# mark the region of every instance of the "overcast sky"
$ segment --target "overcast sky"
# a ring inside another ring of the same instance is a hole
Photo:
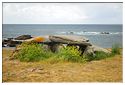
[[[3,3],[3,24],[122,24],[122,3]]]

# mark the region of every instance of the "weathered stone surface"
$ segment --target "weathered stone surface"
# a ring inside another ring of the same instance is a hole
[[[4,39],[6,40],[2,40],[2,47],[5,47],[9,44],[7,43],[13,40],[8,39]]]
[[[31,35],[23,35],[16,37],[15,40],[24,40],[32,38]]]
[[[56,52],[58,48],[59,44],[49,44],[49,48],[52,52]]]
[[[79,45],[87,45],[87,46],[92,44],[87,41],[90,41],[86,38],[81,36],[69,35],[55,35],[53,36],[49,36],[49,39],[53,42],[65,44]]]
[[[88,42],[89,41],[86,37],[73,35],[52,35],[54,36],[49,36],[50,40],[52,41],[59,42],[60,41],[61,42],[66,41],[79,42]]]
[[[27,42],[33,41],[38,42],[52,42],[49,40],[49,36],[45,35],[47,36],[40,36],[34,37],[30,39],[24,40]]]
[[[10,47],[14,47],[18,44],[22,43],[20,42],[11,40],[7,42],[7,45]]]
[[[11,40],[3,40],[2,43],[2,47],[10,46],[11,47],[15,47],[16,46],[16,42],[15,42]]]
[[[49,44],[48,47],[52,52],[59,52],[61,48],[65,47],[64,46],[63,44]]]
[[[101,51],[106,53],[110,53],[111,52],[103,48],[98,46],[92,45],[93,46],[89,46],[85,49],[84,53],[87,54],[94,53],[98,51]]]
[[[7,43],[6,40],[3,40],[2,43],[2,47],[6,47],[4,46],[8,44]]]

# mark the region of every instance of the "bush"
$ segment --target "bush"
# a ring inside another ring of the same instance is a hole
[[[32,61],[30,62],[34,61],[37,61],[45,59],[50,57],[51,53],[49,52],[47,52],[42,49],[42,45],[40,45],[36,43],[32,42],[33,43],[22,43],[21,45],[21,49],[18,54],[19,55],[17,55],[20,61],[28,61],[26,62]]]
[[[82,62],[85,60],[80,56],[81,52],[78,50],[79,49],[73,46],[66,47],[61,49],[58,53],[53,53],[48,50],[44,50],[42,45],[36,44],[38,43],[32,42],[33,43],[29,42],[31,43],[22,43],[21,45],[21,49],[18,54],[18,56],[17,54],[19,60],[21,61],[25,61],[30,62],[43,60],[47,59],[46,61],[50,62],[51,63],[60,62],[58,61],[63,61],[78,62]]]
[[[120,49],[118,48],[120,48],[118,44],[114,44],[112,47],[112,55],[119,54],[120,54]]]
[[[61,49],[59,53],[57,55],[59,56],[57,57],[64,61],[78,62],[83,62],[84,60],[82,56],[81,55],[80,57],[81,53],[78,49],[77,47],[72,46],[68,46],[66,47]]]

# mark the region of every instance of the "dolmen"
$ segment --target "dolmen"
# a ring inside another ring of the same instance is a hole
[[[57,47],[56,43],[57,45],[58,43],[63,44],[67,44],[67,46],[77,46],[82,53],[83,55],[83,53],[88,54],[92,53],[93,54],[97,52],[98,51],[102,51],[106,53],[111,53],[109,51],[101,47],[94,45],[88,41],[90,40],[88,39],[87,38],[83,36],[69,35],[52,35],[54,36],[49,36],[49,40],[50,38],[51,42],[54,42]]]
[[[83,36],[71,35],[48,35],[46,36],[42,36],[32,37],[32,38],[19,41],[19,40],[13,40],[17,42],[19,42],[17,41],[22,42],[32,42],[32,41],[36,42],[40,44],[44,44],[42,45],[47,49],[52,51],[53,52],[57,52],[59,51],[61,47],[70,46],[76,46],[79,50],[80,52],[81,50],[81,55],[86,54],[94,54],[99,51],[105,52],[106,53],[110,53],[110,51],[108,51],[108,50],[98,46],[94,45],[88,41],[90,40],[88,39],[87,38]],[[18,49],[22,49],[18,46],[20,45],[16,46],[15,52],[12,53],[14,53],[18,51],[20,50]]]

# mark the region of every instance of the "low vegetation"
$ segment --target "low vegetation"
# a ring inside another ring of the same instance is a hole
[[[69,46],[64,48],[63,48],[60,50],[61,51],[57,53],[58,58],[60,58],[64,61],[78,62],[83,62],[84,60],[84,58],[80,56],[81,54],[82,53],[78,50],[79,49],[73,46]]]
[[[118,44],[115,44],[112,46],[111,53],[107,53],[100,51],[99,51],[94,54],[89,54],[85,56],[86,60],[89,61],[95,60],[99,60],[107,58],[112,57],[118,54],[120,54],[120,48]]]
[[[17,53],[16,58],[17,58],[21,61],[31,62],[44,60],[49,62],[52,63],[56,63],[61,61],[66,62],[83,62],[95,60],[98,60],[106,58],[111,57],[117,54],[120,54],[119,46],[118,45],[114,45],[113,44],[111,53],[99,52],[95,52],[94,54],[82,55],[81,57],[81,52],[74,46],[69,46],[62,48],[61,48],[59,52],[53,53],[50,51],[44,49],[43,45],[38,44],[33,42],[29,43],[22,43],[21,46],[21,50]]]
[[[79,55],[80,53],[77,48],[73,47],[68,47],[60,49],[62,51],[60,51],[56,53],[52,53],[51,51],[47,51],[45,50],[43,45],[39,45],[35,43],[25,43],[21,44],[22,48],[24,48],[17,52],[15,57],[18,58],[14,60],[12,59],[11,61],[9,56],[13,53],[14,49],[7,48],[3,48],[2,51],[2,81],[3,83],[10,82],[121,82],[122,84],[123,80],[123,64],[122,60],[123,61],[121,53],[122,53],[122,49],[116,51],[121,51],[109,54],[111,55],[100,52],[96,52],[95,54],[97,55],[87,55],[90,57],[81,56]],[[39,54],[35,55],[37,52],[33,50],[35,50],[40,51]],[[85,62],[87,63],[73,63],[75,62]],[[117,56],[117,53],[120,53],[120,55],[118,54]],[[95,60],[100,60],[98,61],[93,61]],[[34,62],[36,61],[41,61],[39,62]],[[91,61],[92,62],[87,62],[89,61]],[[72,56],[73,58],[73,59],[71,58]],[[110,50],[112,49],[107,49]],[[25,56],[26,58],[23,57]],[[111,57],[114,56],[116,57]],[[109,57],[111,58],[106,58]],[[30,53],[30,57],[29,55]]]
[[[112,55],[119,54],[120,54],[119,44],[118,46],[118,44],[114,44],[112,47]]]
[[[52,53],[43,49],[42,47],[43,46],[34,42],[30,42],[32,43],[23,43],[21,44],[21,48],[19,52],[16,56],[20,61],[28,61],[26,62],[32,61],[30,62],[36,61],[43,60],[50,57],[51,55],[52,57]]]
[[[87,61],[98,60],[110,57],[112,55],[101,51],[99,51],[94,54],[89,54],[85,56],[85,57]]]

